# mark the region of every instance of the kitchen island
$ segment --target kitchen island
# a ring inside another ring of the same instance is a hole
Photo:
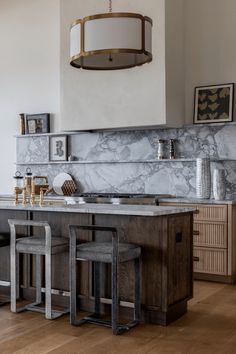
[[[187,302],[192,296],[193,274],[193,244],[192,237],[193,213],[194,209],[145,205],[114,205],[96,204],[68,205],[57,203],[51,206],[48,201],[43,207],[35,206],[15,206],[13,202],[0,200],[0,232],[9,231],[7,219],[11,218],[48,221],[52,228],[52,234],[68,237],[68,224],[112,225],[121,228],[120,241],[134,243],[142,247],[142,319],[147,323],[166,325],[183,315],[187,310]],[[65,297],[63,302],[60,297],[55,295],[54,301],[59,304],[69,304],[69,286],[68,253],[53,257],[52,285],[55,293],[63,293]],[[133,286],[134,276],[132,264],[121,264],[119,284],[120,289],[121,311],[122,315],[126,317],[131,316],[133,304]],[[78,266],[79,275],[78,288],[81,310],[91,311],[93,307],[92,265],[82,261]],[[35,262],[34,257],[24,255],[21,259],[24,271],[21,276],[22,294],[26,299],[31,299],[35,291],[35,279],[34,274]],[[106,308],[110,301],[110,268],[106,263],[102,269],[101,301]],[[9,280],[9,253],[6,247],[0,250],[0,279]],[[97,233],[84,231],[79,237],[80,243],[94,240],[107,240],[107,234]],[[38,229],[28,230],[19,229],[19,234],[26,233],[37,234]]]

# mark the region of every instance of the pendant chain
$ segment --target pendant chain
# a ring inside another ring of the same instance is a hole
[[[109,13],[112,13],[112,0],[109,0]]]

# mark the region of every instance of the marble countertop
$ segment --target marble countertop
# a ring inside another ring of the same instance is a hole
[[[139,205],[128,205],[98,204],[94,204],[90,203],[86,204],[77,204],[69,205],[62,203],[57,203],[53,205],[46,202],[41,208],[38,204],[32,207],[30,204],[23,206],[20,204],[16,206],[13,202],[6,200],[0,200],[0,209],[9,210],[17,210],[36,211],[59,212],[81,213],[100,214],[126,215],[143,216],[161,216],[177,214],[190,213],[196,209],[187,207],[186,208],[182,208],[167,206]]]
[[[223,204],[236,205],[236,200],[223,200],[207,199],[192,198],[178,197],[174,197],[172,198],[162,198],[158,199],[159,203],[177,203],[196,204]]]

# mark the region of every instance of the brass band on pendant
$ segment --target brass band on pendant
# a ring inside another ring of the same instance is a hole
[[[76,68],[80,68],[94,70],[115,70],[125,68],[131,68],[135,66],[140,66],[146,63],[150,63],[152,60],[152,55],[150,52],[137,50],[133,50],[129,49],[130,50],[120,49],[113,49],[111,50],[108,49],[104,50],[99,50],[88,52],[83,53],[73,56],[70,61],[71,66],[75,67]],[[112,55],[113,54],[122,54],[120,53],[143,54],[146,56],[146,60],[134,65],[132,64],[124,66],[117,67],[111,68],[113,67],[92,67],[88,66],[88,67],[84,66],[81,62],[81,65],[76,64],[75,61],[76,60],[85,58],[86,56],[90,56],[102,54]]]
[[[81,24],[81,52],[78,54],[70,58],[70,63],[73,67],[94,70],[113,70],[125,68],[130,68],[135,66],[139,66],[152,61],[152,54],[145,50],[145,22],[147,21],[152,24],[152,19],[146,16],[142,16],[141,14],[133,13],[128,13],[122,12],[120,13],[111,13],[99,14],[85,17],[85,18],[74,21],[71,25],[71,30],[75,25]],[[96,19],[111,18],[122,18],[120,17],[131,18],[137,18],[142,21],[141,30],[141,35],[142,47],[140,50],[136,49],[122,48],[100,49],[101,50],[87,51],[87,53],[84,49],[85,45],[85,23]],[[74,62],[80,58],[83,63],[83,57],[93,56],[101,54],[105,54],[109,55],[116,54],[121,54],[123,53],[139,54],[143,54],[146,56],[146,60],[141,63],[135,64],[136,65],[131,64],[126,66],[116,67],[112,68],[112,67],[85,67],[82,62],[80,66]]]
[[[78,24],[82,24],[88,21],[96,19],[111,18],[124,17],[133,18],[137,18],[146,21],[150,22],[152,26],[153,22],[152,19],[150,17],[141,15],[141,14],[136,13],[120,12],[112,12],[114,13],[109,13],[97,14],[89,16],[87,16],[82,19],[75,20],[71,25],[71,29],[72,28]]]

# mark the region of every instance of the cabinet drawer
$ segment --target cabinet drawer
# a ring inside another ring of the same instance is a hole
[[[227,222],[227,205],[197,205],[197,212],[194,216],[194,220],[197,221],[210,221]]]
[[[219,275],[227,275],[227,252],[226,250],[209,248],[209,249],[195,247],[194,250],[194,272],[205,273],[207,273]]]
[[[223,223],[200,223],[194,222],[194,228],[193,226],[194,234],[194,245],[197,246],[210,247],[223,248],[227,248],[227,224]]]
[[[197,209],[195,213],[194,214],[194,221],[210,221],[227,222],[227,205],[223,205],[199,204],[177,203],[169,202],[171,203],[160,203],[160,205],[180,207],[189,207]]]

